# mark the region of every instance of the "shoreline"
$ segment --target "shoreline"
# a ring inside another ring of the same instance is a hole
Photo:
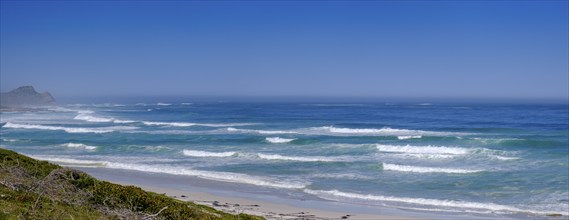
[[[181,176],[165,174],[148,173],[139,171],[86,167],[72,167],[81,170],[98,179],[122,185],[133,185],[149,191],[165,195],[169,197],[184,201],[190,201],[201,205],[205,205],[227,213],[236,214],[242,213],[260,216],[270,219],[303,219],[310,220],[333,219],[352,219],[356,220],[383,219],[521,219],[516,217],[496,216],[486,216],[470,215],[466,213],[460,214],[455,214],[432,212],[424,212],[400,209],[383,206],[368,206],[361,204],[344,203],[321,199],[317,197],[286,198],[286,194],[278,190],[264,189],[256,186],[238,185],[234,183],[230,183],[206,180],[194,177]]]

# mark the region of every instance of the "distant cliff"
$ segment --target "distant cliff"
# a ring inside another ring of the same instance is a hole
[[[8,92],[4,93],[0,93],[0,106],[5,106],[3,107],[9,106],[32,105],[36,105],[49,104],[55,102],[55,100],[52,95],[48,92],[40,93],[36,92],[33,86],[23,86]]]

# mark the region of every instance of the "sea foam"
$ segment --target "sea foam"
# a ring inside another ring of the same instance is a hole
[[[142,121],[143,124],[150,126],[159,126],[180,127],[189,127],[194,126],[215,127],[223,127],[240,126],[244,126],[255,125],[255,123],[200,123],[180,122],[160,122]]]
[[[401,165],[395,164],[383,163],[383,170],[396,171],[404,172],[425,173],[446,173],[463,174],[481,172],[485,170],[471,170],[463,169],[449,168],[427,167],[415,166]]]
[[[471,212],[480,213],[478,212],[489,213],[497,212],[504,213],[523,213],[546,214],[552,213],[549,211],[538,211],[518,208],[511,206],[492,203],[484,203],[464,201],[446,200],[432,199],[422,198],[400,197],[378,195],[353,193],[334,190],[317,190],[303,189],[306,193],[319,196],[323,198],[337,200],[341,198],[363,200],[372,201],[391,202],[413,204],[423,206],[428,206],[446,208],[450,210],[454,210],[458,209],[467,212]],[[406,207],[410,209],[414,207]],[[565,215],[568,213],[562,213]]]
[[[35,155],[27,155],[33,158],[39,160],[43,160],[52,162],[57,163],[63,165],[73,166],[90,167],[102,167],[106,166],[108,162],[106,161],[83,160],[82,160],[67,158],[61,158],[49,156]]]
[[[136,121],[128,120],[122,120],[111,118],[99,117],[91,115],[91,113],[80,113],[75,117],[73,118],[76,120],[81,120],[89,122],[103,122],[122,123],[120,124],[127,123],[133,123]]]
[[[210,152],[206,151],[188,150],[183,150],[183,154],[187,156],[196,157],[230,157],[236,155],[236,152],[230,151],[232,152]]]
[[[278,143],[276,144],[283,143],[288,143],[295,140],[296,139],[290,138],[291,139],[287,138],[273,137],[269,137],[265,138],[266,141],[270,143]]]
[[[92,146],[79,143],[68,143],[60,145],[65,147],[72,148],[82,148],[88,150],[96,150],[97,148],[96,146]]]
[[[423,137],[420,135],[416,135],[414,136],[397,136],[398,139],[401,140],[414,139],[418,139]]]
[[[305,156],[307,157],[297,156],[286,156],[275,154],[267,154],[257,153],[258,157],[263,159],[270,160],[287,160],[291,161],[312,162],[330,162],[337,161],[337,159],[328,157],[313,157]]]
[[[268,134],[295,134],[299,132],[291,131],[273,130],[262,130],[244,129],[239,129],[231,127],[225,129],[230,132],[243,133],[249,133]]]
[[[68,133],[108,133],[118,131],[128,130],[132,130],[137,129],[137,127],[125,126],[98,127],[94,128],[72,127],[50,126],[43,125],[25,124],[20,124],[8,122],[4,126],[5,128],[26,129],[50,130],[59,130],[64,131]]]
[[[133,170],[147,172],[171,174],[176,175],[193,176],[205,179],[218,181],[239,183],[270,187],[275,188],[297,189],[301,189],[306,187],[308,183],[304,182],[288,181],[267,177],[261,177],[238,173],[226,172],[207,171],[197,170],[179,167],[151,165],[108,162],[107,165],[108,168],[121,169]]]
[[[467,154],[471,152],[471,150],[466,148],[452,147],[426,146],[420,146],[404,145],[406,146],[387,145],[377,144],[376,146],[379,151],[384,152],[402,153],[417,154],[439,154],[462,155]]]
[[[311,130],[323,132],[326,134],[347,135],[364,136],[408,136],[415,137],[424,135],[429,136],[438,136],[459,135],[463,135],[462,133],[450,132],[427,131],[421,130],[397,129],[386,127],[378,129],[376,128],[346,128],[330,126],[324,126],[322,127],[317,127],[311,128]]]

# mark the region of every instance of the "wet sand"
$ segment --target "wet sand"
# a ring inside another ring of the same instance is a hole
[[[406,213],[400,210],[377,207],[368,207],[322,200],[317,198],[298,199],[290,198],[284,198],[274,195],[252,193],[247,190],[267,190],[254,186],[239,186],[233,189],[234,183],[224,183],[182,176],[168,175],[99,168],[75,167],[99,179],[123,185],[134,185],[148,191],[164,194],[170,197],[181,200],[209,206],[222,211],[235,214],[244,213],[261,216],[270,219],[304,219],[308,220],[333,219],[358,219],[362,220],[377,219],[427,219],[434,218],[434,216],[428,217],[422,215],[426,213]]]

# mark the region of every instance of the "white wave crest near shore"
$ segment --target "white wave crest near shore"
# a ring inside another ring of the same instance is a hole
[[[205,179],[218,181],[239,183],[277,188],[294,189],[301,189],[306,187],[308,183],[300,182],[288,181],[277,179],[253,176],[245,174],[228,172],[204,171],[177,167],[155,166],[150,165],[130,164],[109,162],[106,166],[110,168],[142,171],[144,172],[163,173],[177,175],[193,176]]]
[[[246,133],[250,133],[267,134],[295,134],[299,132],[291,131],[272,130],[262,130],[244,129],[239,129],[231,127],[225,129],[230,132]]]
[[[111,118],[99,117],[95,116],[85,113],[81,113],[74,117],[75,120],[81,120],[89,122],[97,122],[101,123],[105,122],[120,123],[122,124],[127,123],[133,123],[136,121],[126,120],[122,120]]]
[[[413,139],[419,139],[423,137],[420,135],[416,135],[414,136],[397,136],[398,140],[402,140]]]
[[[383,170],[394,171],[406,172],[421,173],[442,173],[463,174],[481,172],[485,170],[473,170],[463,169],[449,168],[427,167],[415,166],[401,165],[395,164],[383,163]]]
[[[492,203],[484,203],[464,201],[446,200],[420,198],[400,197],[353,193],[334,190],[316,190],[304,189],[304,192],[321,197],[326,199],[339,200],[339,198],[343,198],[361,200],[387,202],[391,202],[413,204],[424,206],[428,206],[453,210],[458,209],[462,211],[474,213],[492,213],[496,212],[505,213],[531,213],[545,215],[543,214],[560,213],[557,211],[547,211],[543,210],[539,211],[519,208],[513,206],[503,205]],[[561,214],[565,215],[569,214],[569,212],[561,212]],[[424,209],[416,207],[419,211]]]
[[[200,123],[180,122],[159,122],[143,121],[141,122],[145,125],[152,126],[159,126],[180,127],[189,127],[194,126],[215,127],[224,127],[239,126],[243,126],[256,125],[253,123]]]
[[[268,137],[264,139],[266,140],[266,141],[270,143],[278,143],[276,144],[283,143],[288,143],[297,139],[292,138],[288,138],[272,137]]]
[[[84,145],[86,144],[78,143],[68,143],[60,145],[65,147],[72,148],[81,148],[89,150],[96,150],[97,148],[96,146]]]
[[[237,152],[229,151],[231,152],[210,152],[206,151],[188,150],[183,150],[183,154],[186,156],[197,157],[229,157],[233,156],[237,154]]]
[[[306,187],[310,182],[291,181],[269,177],[263,177],[253,176],[246,174],[228,172],[206,171],[190,169],[182,167],[167,166],[123,163],[106,161],[82,160],[66,158],[58,158],[47,156],[29,156],[35,159],[41,160],[45,160],[65,165],[76,167],[101,167],[115,169],[134,170],[143,172],[160,173],[176,175],[190,176],[194,176],[199,178],[225,182],[230,182],[262,186],[274,188],[295,189],[301,189]]]
[[[27,155],[33,158],[39,160],[43,160],[52,162],[57,163],[61,165],[67,165],[77,167],[102,167],[106,166],[108,162],[106,161],[83,160],[67,158],[58,158],[50,156],[46,156],[38,155],[39,156],[33,155]]]
[[[377,144],[376,146],[379,151],[384,152],[400,153],[421,154],[439,154],[462,155],[467,154],[471,152],[471,150],[466,148],[452,147],[426,146],[417,146],[407,145],[403,146],[391,145],[387,145]]]
[[[20,124],[8,122],[2,127],[6,128],[23,129],[27,129],[50,130],[59,130],[64,131],[68,133],[108,133],[117,131],[132,130],[138,129],[136,128],[138,127],[124,126],[99,127],[88,128],[80,127],[72,127],[50,126],[44,125],[24,124]]]
[[[295,156],[286,156],[275,154],[267,154],[257,153],[258,157],[263,159],[270,160],[286,160],[291,161],[312,162],[332,162],[337,161],[337,159],[328,157],[311,157],[305,156],[307,157]]]
[[[386,127],[378,129],[376,128],[345,128],[330,126],[325,126],[321,127],[310,128],[315,131],[319,131],[332,134],[349,135],[358,135],[367,136],[365,135],[374,136],[397,136],[416,137],[425,135],[428,136],[437,136],[460,135],[464,135],[463,133],[451,132],[426,131],[422,130],[397,129]]]

